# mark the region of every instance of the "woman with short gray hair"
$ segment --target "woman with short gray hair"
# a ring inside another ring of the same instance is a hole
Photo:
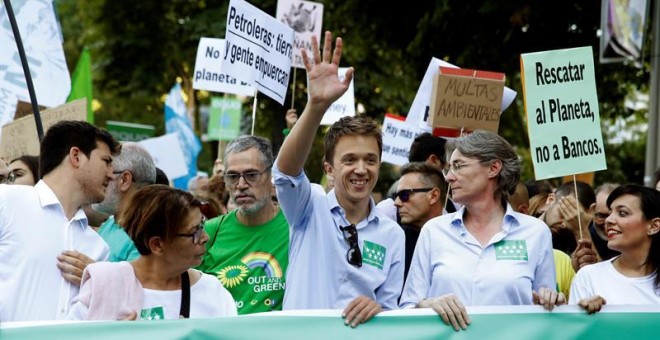
[[[466,329],[470,321],[464,306],[497,305],[528,305],[533,303],[542,304],[549,310],[556,304],[565,302],[565,297],[556,293],[554,289],[556,285],[551,235],[547,227],[538,219],[515,212],[507,202],[509,195],[513,193],[520,178],[520,162],[514,150],[506,140],[495,133],[478,130],[471,134],[449,141],[447,145],[448,166],[442,171],[449,185],[453,201],[463,206],[457,212],[436,217],[425,224],[419,238],[401,299],[401,307],[433,308],[447,325],[451,324],[456,330]]]

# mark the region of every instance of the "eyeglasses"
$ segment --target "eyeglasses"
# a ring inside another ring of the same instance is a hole
[[[197,225],[195,231],[192,231],[194,232],[188,234],[184,233],[179,233],[175,235],[178,237],[191,237],[192,239],[193,244],[199,244],[200,241],[204,230],[204,224],[206,220],[207,219],[203,218],[202,219],[199,225]]]
[[[362,255],[360,249],[358,245],[358,232],[355,225],[351,223],[351,225],[344,227],[340,226],[344,239],[348,242],[349,246],[346,256],[348,263],[354,266],[361,267],[362,265]]]
[[[14,174],[14,173],[11,172],[6,175],[0,175],[0,184],[13,184],[16,178]]]
[[[112,174],[115,175],[115,180],[117,177],[117,175],[120,175],[127,171],[130,172],[129,170],[122,170],[120,171],[116,170],[118,171],[113,171]]]
[[[394,193],[394,199],[395,201],[397,197],[403,202],[408,202],[412,193],[425,192],[427,192],[432,190],[435,188],[419,188],[415,189],[404,189]]]
[[[265,173],[270,170],[271,166],[260,172],[258,171],[250,171],[242,173],[230,172],[226,172],[223,177],[226,184],[231,185],[235,185],[239,183],[241,176],[248,184],[254,184],[258,182],[261,177],[261,175]]]
[[[482,162],[476,161],[478,162],[470,163],[461,163],[463,164],[457,163],[451,164],[446,168],[442,169],[442,173],[446,178],[448,176],[450,172],[455,175],[458,176],[463,168],[476,164],[480,163]]]

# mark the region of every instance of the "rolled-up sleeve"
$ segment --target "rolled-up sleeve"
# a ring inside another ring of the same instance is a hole
[[[298,176],[289,176],[279,171],[275,164],[272,171],[278,199],[285,217],[291,228],[304,228],[308,223],[304,220],[310,216],[310,212],[312,208],[311,199],[311,183],[303,171]]]

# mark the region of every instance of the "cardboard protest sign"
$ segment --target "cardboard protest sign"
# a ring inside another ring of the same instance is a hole
[[[397,165],[402,165],[408,163],[408,155],[412,144],[415,138],[425,131],[420,131],[416,126],[414,126],[407,124],[404,117],[391,114],[386,114],[384,119],[382,128],[383,138],[383,147],[381,161]]]
[[[417,126],[424,131],[431,132],[431,127],[429,124],[430,106],[433,90],[433,79],[434,75],[438,74],[440,66],[456,68],[456,66],[437,58],[432,58],[408,113],[406,119],[408,124]],[[516,96],[516,92],[505,86],[504,88],[502,103],[500,110],[500,114],[512,103]]]
[[[279,0],[277,6],[276,18],[293,29],[294,33],[292,61],[292,67],[305,68],[300,50],[303,48],[307,49],[308,55],[312,55],[311,39],[312,35],[317,37],[317,41],[321,42],[321,35],[323,16],[323,4],[314,2],[297,0]]]
[[[36,128],[35,120],[33,115],[28,115],[12,122],[2,127],[2,133],[0,145],[0,155],[9,160],[25,155],[39,155],[40,151],[40,146]],[[86,121],[87,117],[87,99],[80,99],[57,107],[41,111],[41,118],[44,131],[45,133],[49,127],[62,120],[73,120]]]
[[[222,71],[222,54],[225,49],[225,39],[208,38],[202,37],[200,40],[197,53],[193,81],[193,87],[194,89],[248,96],[253,96],[255,92],[253,86],[246,82]]]
[[[222,68],[227,74],[255,85],[259,91],[282,104],[284,103],[290,77],[294,30],[263,12],[257,8],[242,0],[231,0],[229,5],[227,18],[224,57],[222,61]]]
[[[188,174],[188,167],[176,133],[171,133],[159,137],[151,138],[137,142],[148,151],[154,160],[155,166],[163,170],[169,179],[172,180],[184,176]]]
[[[13,8],[28,62],[36,96],[39,104],[48,107],[54,107],[64,103],[71,89],[71,80],[68,70],[63,48],[61,31],[56,17],[52,0],[33,0],[29,1],[14,1]],[[29,95],[26,80],[12,30],[8,20],[8,14],[5,6],[0,5],[0,80],[0,126],[13,120],[18,99],[29,101]]]
[[[606,169],[605,153],[599,117],[599,106],[596,89],[593,55],[591,47],[576,48],[532,53],[521,55],[521,68],[523,83],[523,91],[532,159],[537,180]]]
[[[323,125],[331,125],[343,117],[348,116],[355,116],[355,104],[354,87],[353,83],[356,77],[353,77],[349,86],[349,87],[345,93],[331,105],[324,115],[320,124]],[[338,73],[340,81],[343,81],[346,72],[349,68],[338,68]]]
[[[434,84],[430,106],[430,112],[429,122],[432,127],[452,127],[458,129],[478,129],[489,130],[497,134],[498,130],[505,75],[501,73],[443,67],[441,66],[438,74],[434,75]]]
[[[228,97],[224,98],[220,97],[212,97],[209,116],[208,131],[207,130],[208,140],[221,140],[228,141],[237,138],[240,134],[240,129],[241,111],[242,103],[238,98],[232,97]]]

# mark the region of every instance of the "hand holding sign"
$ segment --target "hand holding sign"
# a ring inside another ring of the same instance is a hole
[[[319,51],[318,42],[315,36],[312,36],[313,60],[310,60],[306,50],[301,50],[308,77],[308,100],[311,105],[318,105],[325,106],[322,111],[323,112],[335,101],[345,93],[348,89],[352,79],[354,71],[352,67],[347,70],[344,80],[340,81],[337,73],[343,46],[341,37],[336,39],[334,53],[332,50],[332,35],[328,30],[325,34],[323,53],[322,60]]]

